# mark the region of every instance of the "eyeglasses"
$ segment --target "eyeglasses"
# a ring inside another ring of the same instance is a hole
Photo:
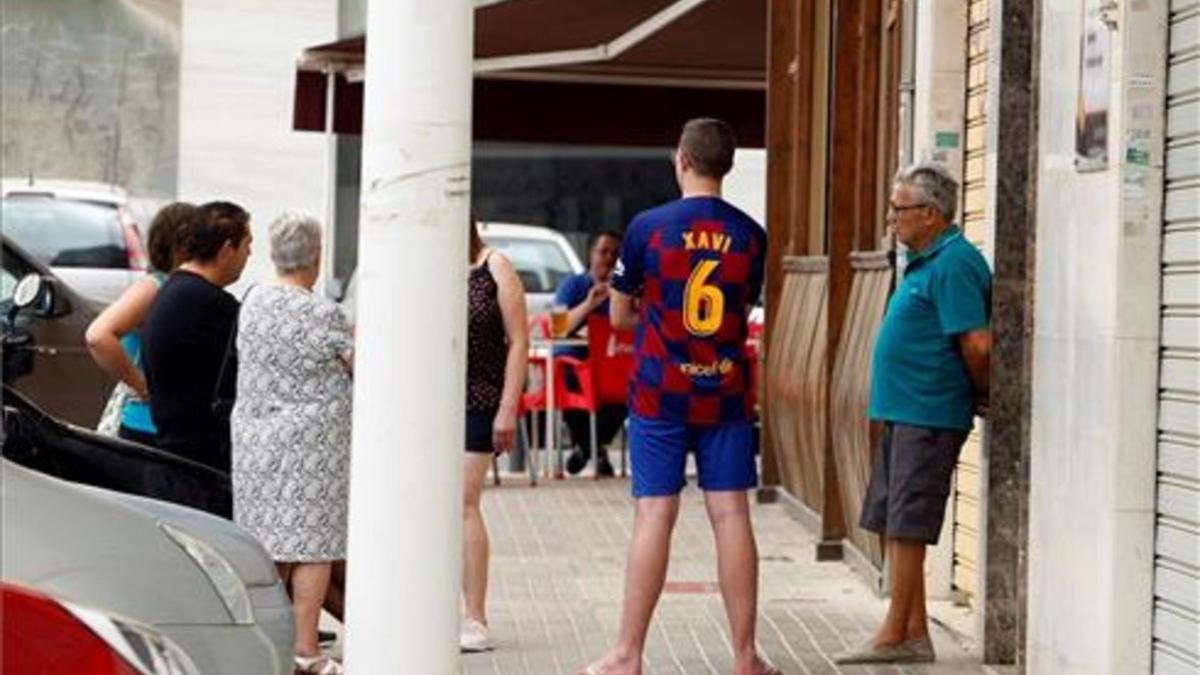
[[[929,207],[929,202],[924,202],[907,205],[898,205],[893,202],[889,202],[889,210],[897,214],[910,210]]]

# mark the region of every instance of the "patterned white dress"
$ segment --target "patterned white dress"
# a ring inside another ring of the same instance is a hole
[[[257,538],[276,561],[305,562],[345,559],[352,400],[352,379],[343,359],[352,350],[352,337],[340,309],[331,301],[295,286],[269,285],[252,288],[241,307],[237,340],[238,363],[237,396],[232,415],[232,478],[235,522]]]

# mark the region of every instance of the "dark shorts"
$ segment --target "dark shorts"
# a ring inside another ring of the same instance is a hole
[[[478,453],[494,453],[493,432],[493,426],[497,410],[488,410],[486,411],[467,411],[466,418],[466,424],[465,447],[467,452]]]
[[[969,434],[965,431],[930,428],[887,423],[878,449],[859,524],[862,528],[896,539],[920,540],[932,545],[937,543],[944,519],[946,501],[950,492],[952,475],[962,446]]]
[[[757,447],[754,426],[748,422],[710,426],[691,425],[645,419],[631,414],[629,431],[632,472],[632,492],[634,497],[674,496],[680,493],[685,484],[686,457],[689,452],[695,452],[700,488],[706,491],[743,491],[757,487],[758,479],[755,452]]]

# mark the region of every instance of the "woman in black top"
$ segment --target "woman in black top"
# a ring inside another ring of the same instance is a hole
[[[529,347],[523,286],[510,262],[502,255],[485,246],[472,219],[470,223],[469,280],[468,319],[466,459],[464,469],[464,565],[463,589],[465,610],[459,645],[465,651],[482,651],[490,649],[485,608],[489,550],[488,536],[480,507],[482,489],[494,453],[506,452],[514,447],[519,401],[524,387]]]
[[[237,205],[217,201],[200,207],[202,217],[179,233],[179,247],[184,261],[160,288],[142,325],[145,366],[152,415],[159,434],[159,446],[164,450],[211,466],[228,474],[230,467],[230,434],[228,418],[214,411],[215,398],[233,400],[237,363],[233,355],[222,382],[226,389],[215,392],[238,316],[239,302],[223,289],[239,279],[250,253],[249,215]],[[231,503],[219,515],[231,516]]]

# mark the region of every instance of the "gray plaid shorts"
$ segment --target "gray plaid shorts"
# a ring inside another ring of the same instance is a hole
[[[944,518],[946,502],[950,492],[952,475],[961,449],[968,435],[965,431],[942,429],[887,423],[876,455],[859,523],[862,528],[882,534],[888,538],[920,540],[932,545],[937,543]]]

